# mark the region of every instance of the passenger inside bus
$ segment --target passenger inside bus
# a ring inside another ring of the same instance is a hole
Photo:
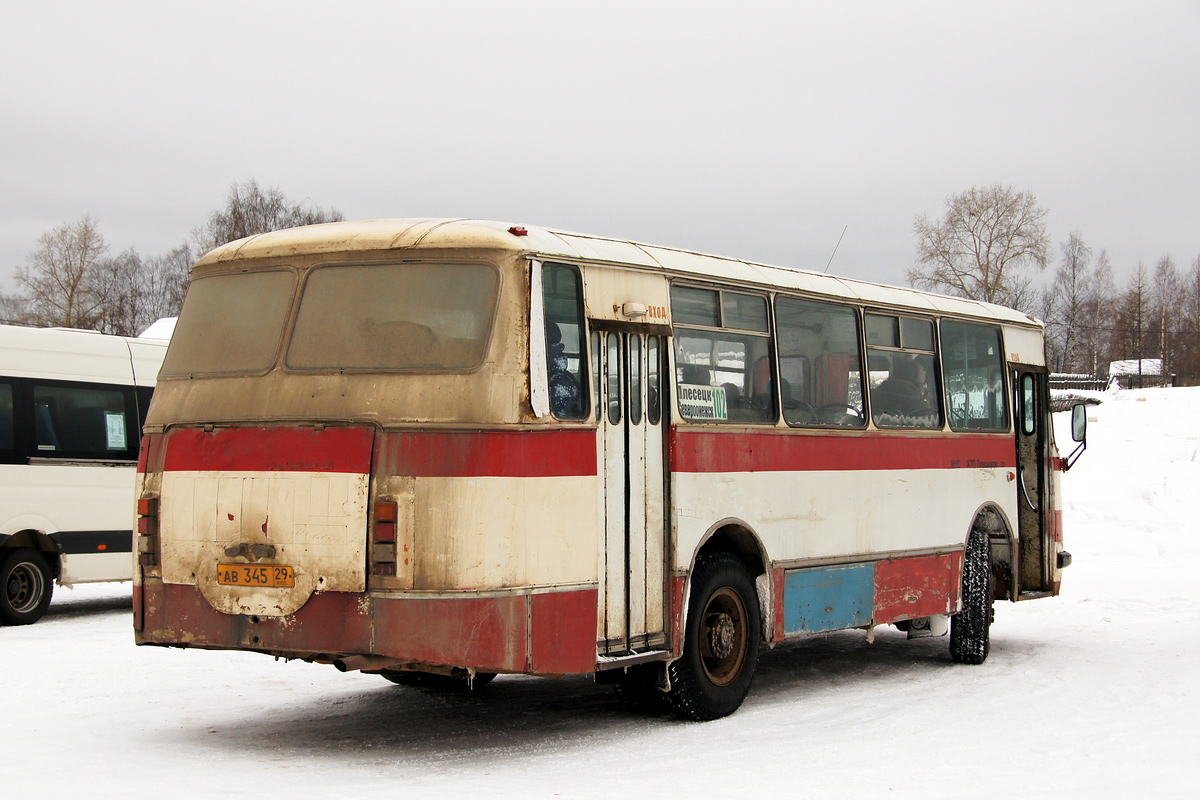
[[[910,420],[915,424],[924,426],[925,420],[935,413],[925,398],[926,377],[922,366],[912,357],[897,354],[893,356],[888,377],[872,390],[872,396],[874,413],[878,425],[881,416],[886,415]]]
[[[554,322],[548,321],[546,327],[548,381],[552,414],[559,418],[577,418],[582,416],[581,395],[578,380],[568,371],[568,362],[559,326]]]

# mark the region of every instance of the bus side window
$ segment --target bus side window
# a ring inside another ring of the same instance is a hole
[[[0,450],[11,451],[14,447],[14,419],[13,386],[8,383],[0,383]]]
[[[543,265],[542,281],[546,332],[547,364],[551,412],[558,419],[582,419],[588,415],[586,385],[581,281],[578,271],[571,267],[554,264]]]
[[[131,442],[129,409],[136,409],[132,397],[132,389],[81,384],[77,385],[34,385],[33,403],[36,452],[42,455],[61,455],[71,457],[131,459],[137,448],[136,438]]]
[[[775,394],[770,387],[771,341],[766,298],[760,295],[673,285],[671,292],[672,310],[677,327],[675,336],[676,396],[681,414],[685,419],[709,422],[774,423],[776,416]]]
[[[776,321],[780,367],[780,386],[785,420],[793,426],[825,426],[862,427],[866,424],[863,409],[862,372],[859,365],[857,313],[851,307],[781,296],[776,299]]]
[[[872,417],[876,426],[883,428],[941,428],[943,424],[939,400],[937,364],[934,351],[934,324],[931,320],[880,314],[865,315],[870,375],[870,393]]]
[[[945,320],[941,324],[941,341],[947,415],[952,429],[991,430],[1007,430],[1008,426],[1003,377],[1003,360],[1001,355],[999,330],[988,326]]]

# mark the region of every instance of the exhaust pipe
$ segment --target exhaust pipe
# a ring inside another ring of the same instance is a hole
[[[336,659],[331,663],[341,672],[345,672],[365,670],[376,670],[392,668],[401,666],[407,662],[399,661],[395,659],[381,656],[369,655],[359,655]]]

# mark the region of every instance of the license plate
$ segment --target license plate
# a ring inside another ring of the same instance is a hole
[[[217,582],[222,585],[235,586],[285,588],[293,588],[295,583],[294,567],[281,565],[217,564]]]

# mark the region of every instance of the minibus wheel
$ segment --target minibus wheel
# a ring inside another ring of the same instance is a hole
[[[993,593],[989,535],[985,530],[975,529],[970,534],[964,556],[962,583],[962,609],[951,618],[950,653],[955,662],[975,665],[982,664],[988,656],[990,644],[990,626],[992,613]]]
[[[716,719],[732,713],[740,706],[749,689],[756,668],[761,631],[761,621],[757,596],[752,582],[741,562],[730,553],[720,552],[699,560],[693,574],[682,656],[669,666],[671,690],[666,697],[673,712],[681,719],[700,721]]]
[[[50,604],[53,588],[52,577],[46,562],[36,551],[26,548],[16,548],[6,551],[0,551],[0,623],[11,625],[31,624],[42,617]]]

